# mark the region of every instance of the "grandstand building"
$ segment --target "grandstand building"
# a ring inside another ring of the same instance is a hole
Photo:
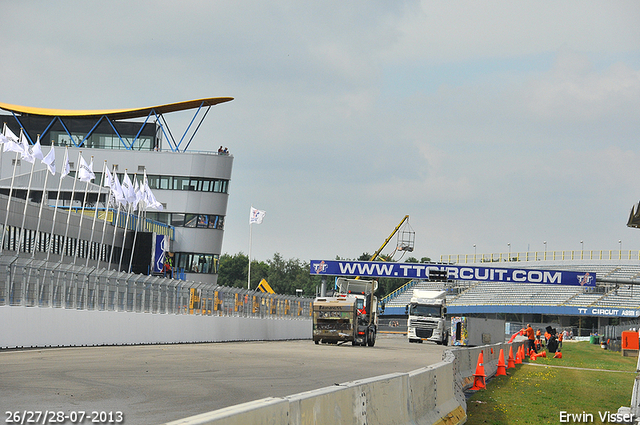
[[[118,175],[121,182],[125,173],[141,183],[145,172],[149,186],[163,207],[160,211],[147,211],[146,216],[154,232],[167,235],[170,242],[166,250],[172,254],[174,266],[182,271],[181,277],[187,280],[215,284],[217,280],[218,262],[222,246],[233,159],[229,153],[218,151],[216,142],[212,140],[208,145],[217,147],[215,152],[191,152],[188,148],[209,108],[233,99],[223,97],[202,99],[144,108],[97,111],[55,110],[0,104],[0,108],[9,113],[0,115],[0,124],[6,124],[14,134],[24,133],[32,145],[39,139],[45,153],[54,145],[57,166],[61,168],[65,152],[68,148],[72,176],[78,168],[79,151],[86,162],[93,158],[96,177],[85,192],[84,183],[78,183],[72,200],[74,179],[66,178],[60,184],[58,176],[49,178],[44,188],[46,167],[37,160],[31,176],[32,165],[12,152],[0,152],[0,208],[0,224],[4,224],[4,213],[10,188],[16,201],[12,205],[2,252],[17,251],[17,231],[22,222],[22,207],[30,181],[29,203],[22,251],[35,250],[35,258],[45,258],[44,248],[50,239],[55,241],[55,260],[72,261],[60,253],[68,210],[85,208],[86,218],[74,213],[68,236],[81,257],[90,257],[92,265],[96,263],[98,250],[95,246],[101,239],[108,247],[106,253],[114,252],[112,264],[117,265],[118,253],[124,239],[124,223],[116,224],[116,208],[107,205],[108,189],[101,189],[103,163]],[[190,135],[185,131],[181,138],[175,139],[164,117],[166,113],[195,109]],[[110,223],[103,239],[100,225],[90,232],[95,207],[102,213],[107,210]],[[38,207],[42,199],[44,207],[37,235]],[[53,224],[56,201],[59,212]],[[102,253],[102,261],[108,260],[108,255]]]
[[[475,315],[490,317],[499,316],[518,323],[539,323],[552,321],[563,327],[567,327],[583,318],[593,318],[598,328],[612,324],[630,323],[637,329],[640,317],[640,263],[636,252],[629,252],[623,260],[623,252],[597,256],[593,259],[592,252],[579,252],[566,257],[549,253],[548,260],[463,263],[464,267],[498,267],[512,269],[543,269],[595,273],[597,283],[592,287],[536,283],[499,282],[486,280],[467,281],[453,280],[438,282],[421,279],[413,280],[383,300],[386,306],[385,316],[402,316],[406,305],[411,301],[412,289],[447,290],[448,315],[456,316]],[[437,266],[446,267],[447,261]]]

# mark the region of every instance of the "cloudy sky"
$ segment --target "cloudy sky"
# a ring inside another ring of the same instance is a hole
[[[267,211],[264,223],[253,228],[252,255],[262,261],[278,252],[286,258],[313,259],[354,258],[377,249],[406,214],[415,233],[415,256],[437,259],[442,255],[476,253],[543,251],[546,240],[548,250],[580,250],[619,249],[640,249],[640,230],[625,227],[631,207],[640,197],[640,5],[637,1],[604,2],[408,1],[119,1],[2,1],[0,33],[0,102],[37,107],[71,109],[101,109],[139,107],[207,97],[230,96],[236,100],[212,108],[191,148],[211,151],[226,145],[235,156],[223,250],[230,254],[249,251],[249,206]],[[174,132],[183,131],[189,116],[166,116]]]

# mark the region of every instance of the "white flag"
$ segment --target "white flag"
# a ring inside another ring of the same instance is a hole
[[[259,210],[252,207],[251,206],[250,220],[250,224],[261,224],[266,213],[265,211]]]
[[[163,205],[159,202],[156,199],[150,188],[149,188],[147,183],[145,181],[143,191],[144,189],[147,206],[149,208],[157,210],[163,210]]]
[[[18,142],[18,138],[15,138],[7,136],[7,140],[4,144],[3,151],[6,152],[11,151],[15,152],[22,153],[24,149],[22,145]]]
[[[126,206],[127,202],[126,198],[123,192],[123,189],[120,183],[116,174],[115,174],[113,175],[112,176],[112,183],[111,190],[116,202],[123,206]]]
[[[113,183],[113,178],[108,168],[109,167],[105,168],[105,172],[103,186],[113,188],[114,182]]]
[[[42,151],[39,136],[38,137],[36,143],[32,146],[31,150],[31,154],[34,158],[39,160],[42,161],[44,157]]]
[[[41,160],[42,163],[46,165],[49,171],[52,175],[55,175],[56,170],[55,161],[55,152],[53,144],[48,154]]]
[[[141,206],[139,203],[145,199],[145,195],[142,190],[142,186],[138,183],[137,177],[135,180],[134,178],[134,188],[135,204],[138,209],[140,208],[144,208],[144,206]]]
[[[16,142],[16,144],[19,140],[18,136],[17,136],[10,130],[8,126],[5,125],[4,132],[4,136],[11,141]]]
[[[65,155],[63,163],[63,165],[61,173],[61,179],[70,173],[70,165],[68,153],[68,148],[65,148]]]
[[[124,178],[122,184],[122,191],[125,198],[127,202],[133,204],[136,200],[136,198],[134,188],[132,183],[128,175],[125,170]]]
[[[35,160],[34,156],[31,154],[30,150],[30,146],[26,136],[22,132],[20,136],[21,140],[22,148],[21,154],[21,158],[28,162],[34,164]]]
[[[93,171],[93,157],[90,164],[87,164],[83,157],[80,155],[80,164],[77,175],[79,180],[85,182],[89,182],[94,179],[95,179],[95,175]]]

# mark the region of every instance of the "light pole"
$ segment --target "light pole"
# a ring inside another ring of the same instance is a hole
[[[620,240],[618,241],[619,245],[619,259],[622,259],[622,245],[621,247],[622,241]]]
[[[547,241],[543,241],[544,247],[544,260],[546,260],[547,246]]]
[[[508,259],[508,261],[511,261],[511,245],[512,244],[508,243],[507,242],[509,254]]]
[[[477,254],[476,244],[473,244],[474,250],[474,264],[476,261],[476,252]]]
[[[583,240],[580,241],[581,245],[581,259],[583,259],[584,245]]]

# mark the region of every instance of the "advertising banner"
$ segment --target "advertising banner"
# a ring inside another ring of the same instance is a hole
[[[595,287],[596,281],[596,272],[583,272],[516,268],[434,264],[416,263],[402,263],[334,260],[311,260],[310,265],[310,275],[378,277],[393,277],[407,279],[429,279],[429,270],[447,270],[448,280],[532,283],[558,285],[568,285],[588,287]]]
[[[169,237],[165,235],[161,235],[155,234],[155,240],[153,260],[153,272],[158,273],[162,272],[164,264],[165,257],[165,253],[169,250]]]

